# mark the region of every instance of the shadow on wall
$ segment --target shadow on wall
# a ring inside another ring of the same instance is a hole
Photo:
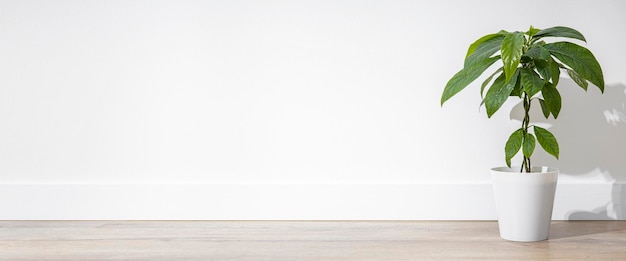
[[[557,120],[551,119],[545,119],[538,104],[534,104],[531,112],[531,121],[539,125],[546,124],[558,140],[560,147],[560,157],[558,161],[537,148],[533,161],[541,165],[558,166],[563,175],[580,176],[600,173],[605,181],[612,183],[611,200],[604,205],[597,208],[592,212],[584,211],[573,212],[568,214],[568,220],[600,220],[625,219],[626,191],[626,86],[622,83],[606,85],[603,96],[595,86],[590,84],[587,93],[583,90],[570,79],[560,79],[559,90],[562,97],[562,109]],[[521,103],[514,107],[511,113],[511,118],[520,121],[523,117],[523,107]]]

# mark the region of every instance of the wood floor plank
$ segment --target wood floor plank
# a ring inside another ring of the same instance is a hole
[[[533,243],[519,243],[499,239],[496,221],[478,221],[0,221],[0,260],[422,260],[445,259],[478,260],[513,260],[517,259],[564,260],[582,259],[593,260],[626,260],[626,221],[593,221],[553,222],[550,240]]]

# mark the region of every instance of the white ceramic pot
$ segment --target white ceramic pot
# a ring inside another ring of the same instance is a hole
[[[520,173],[519,168],[515,169],[504,167],[490,169],[492,177],[500,235],[504,239],[512,241],[521,241],[526,242],[546,240],[548,238],[558,175],[558,169],[545,167],[533,167],[532,173]]]

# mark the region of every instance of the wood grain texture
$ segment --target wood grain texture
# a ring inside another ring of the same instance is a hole
[[[515,259],[562,260],[582,259],[595,260],[626,260],[626,221],[595,221],[553,222],[550,240],[533,243],[519,243],[502,240],[498,235],[497,223],[491,221],[263,221],[0,221],[0,260],[430,260],[434,259],[497,260]]]

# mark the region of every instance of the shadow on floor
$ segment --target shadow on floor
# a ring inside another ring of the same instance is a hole
[[[577,221],[561,221],[559,222],[554,222],[551,224],[550,233],[549,239],[555,239],[579,237],[585,237],[591,235],[595,235],[600,234],[617,232],[626,230],[626,221],[597,221],[593,222]]]

